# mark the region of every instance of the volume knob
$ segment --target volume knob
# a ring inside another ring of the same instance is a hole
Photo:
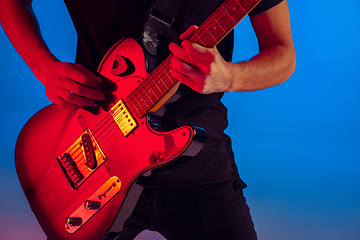
[[[100,202],[96,201],[86,200],[88,201],[85,201],[84,205],[85,209],[90,210],[99,209],[100,207]]]
[[[66,225],[69,227],[79,226],[81,225],[83,221],[82,222],[82,218],[78,217],[68,217],[66,220]]]

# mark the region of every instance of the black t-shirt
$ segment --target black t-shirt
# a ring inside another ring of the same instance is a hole
[[[226,107],[220,102],[224,93],[200,94],[181,83],[179,90],[182,95],[177,101],[166,105],[163,120],[164,127],[169,129],[185,125],[199,126],[206,130],[206,140],[203,148],[195,157],[181,164],[173,164],[167,167],[165,171],[157,171],[149,177],[146,183],[149,186],[163,186],[186,185],[215,182],[232,179],[237,179],[242,185],[235,163],[230,138],[223,132],[228,124]],[[152,4],[149,0],[64,0],[66,4],[78,35],[76,62],[84,65],[89,69],[95,72],[102,58],[110,47],[120,39],[127,38],[140,39],[146,15]],[[169,55],[168,44],[172,42],[180,43],[179,35],[192,25],[200,25],[225,1],[221,0],[183,0],[172,27],[158,47],[158,57],[161,62]],[[231,61],[234,41],[234,35],[232,30],[217,46],[218,50],[226,61]],[[258,14],[280,3],[283,0],[262,0],[253,10],[250,15]]]

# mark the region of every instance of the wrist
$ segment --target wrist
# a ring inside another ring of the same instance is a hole
[[[34,75],[34,76],[42,82],[43,76],[47,74],[45,73],[50,70],[52,65],[55,63],[58,63],[59,61],[56,57],[49,52],[49,53],[44,54],[42,55],[38,55],[38,57],[34,58],[32,62],[28,64]]]
[[[244,65],[244,62],[237,63],[229,62],[228,61],[227,66],[226,77],[228,84],[225,92],[229,92],[238,91],[242,88],[241,86],[241,82]]]

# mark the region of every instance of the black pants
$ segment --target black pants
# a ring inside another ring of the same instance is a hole
[[[233,180],[223,182],[201,185],[181,187],[157,188],[145,188],[142,193],[133,213],[129,219],[118,240],[132,240],[142,231],[146,229],[159,232],[168,240],[257,240],[256,234],[246,201],[242,191]]]

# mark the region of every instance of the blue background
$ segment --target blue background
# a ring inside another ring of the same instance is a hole
[[[260,240],[360,240],[360,176],[359,172],[360,146],[360,103],[359,92],[360,88],[359,65],[360,49],[359,45],[360,31],[360,2],[356,0],[299,1],[289,0],[292,28],[297,55],[297,67],[292,77],[282,85],[259,91],[231,93],[225,95],[224,102],[229,108],[229,126],[226,132],[233,138],[233,145],[241,176],[249,186],[245,191]],[[0,34],[0,99],[1,127],[0,150],[1,154],[0,169],[0,240],[15,240],[22,239],[35,240],[46,239],[29,208],[16,176],[13,157],[16,138],[25,122],[37,111],[49,104],[42,85],[36,80],[27,66],[13,48],[1,29]],[[75,54],[76,35],[63,2],[59,0],[37,0],[34,5],[44,37],[51,50],[60,60],[72,62]],[[247,17],[235,28],[238,41],[235,49],[234,61],[246,60],[257,53],[256,40]],[[150,232],[142,234],[138,239],[160,239]]]

